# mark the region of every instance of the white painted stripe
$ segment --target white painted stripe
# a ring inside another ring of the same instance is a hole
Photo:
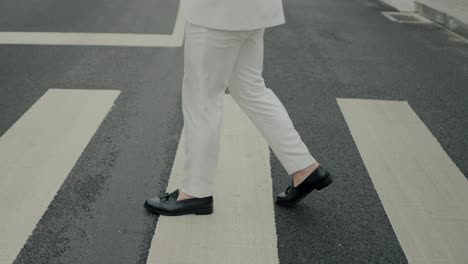
[[[8,264],[12,263],[38,222],[84,149],[112,106],[120,91],[112,90],[93,90],[49,89],[0,139],[0,264]]]
[[[415,6],[414,1],[406,0],[381,0],[386,3],[400,11],[405,12],[411,12],[415,11]]]
[[[119,33],[71,33],[49,32],[0,32],[0,44],[15,44],[38,45],[82,45],[105,46],[128,46],[151,47],[178,47],[182,46],[185,25],[185,21],[179,13],[181,13],[178,11],[173,32],[171,35],[159,34],[141,34]]]
[[[419,24],[425,24],[432,23],[432,21],[416,13],[404,12],[394,12],[382,11],[381,13],[388,19],[394,22],[400,23]],[[409,21],[399,20],[394,17],[395,16],[402,16],[400,15],[404,15],[412,17],[417,20],[414,21]]]
[[[262,136],[229,95],[225,95],[225,112],[218,171],[215,181],[214,206],[214,213],[210,215],[187,215],[174,217],[160,216],[150,250],[147,263],[170,264],[180,263],[201,264],[233,264],[244,263],[267,264],[279,263],[277,252],[277,245],[274,212],[272,196],[272,186],[268,146]],[[183,173],[183,162],[185,158],[183,133],[182,133],[168,185],[167,192],[180,187]],[[183,247],[183,252],[176,250]]]
[[[406,102],[352,99],[338,99],[338,103],[348,124],[352,135],[400,243],[410,263],[467,263],[468,255],[468,183],[465,177],[446,153],[433,135]]]

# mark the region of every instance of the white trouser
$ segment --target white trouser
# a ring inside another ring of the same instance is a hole
[[[186,22],[184,53],[184,74],[182,88],[182,106],[184,121],[185,150],[186,156],[182,186],[180,188],[184,193],[197,197],[205,197],[213,194],[213,182],[217,168],[220,145],[220,137],[223,118],[225,91],[227,87],[232,97],[261,133],[289,175],[301,170],[314,163],[315,161],[295,129],[286,110],[272,90],[266,87],[262,77],[263,63],[263,42],[264,28],[252,30],[232,31],[211,29]]]

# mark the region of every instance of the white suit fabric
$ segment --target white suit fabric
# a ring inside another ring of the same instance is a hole
[[[288,173],[290,175],[316,162],[311,155],[295,129],[286,110],[273,91],[266,87],[262,77],[263,63],[263,42],[264,28],[252,30],[218,30],[188,23],[186,25],[184,51],[184,73],[182,87],[182,106],[184,121],[185,150],[186,156],[182,185],[180,189],[186,194],[197,197],[205,197],[213,194],[213,181],[216,173],[220,144],[220,138],[223,118],[225,89],[228,88],[231,95],[236,102],[261,133]]]
[[[185,20],[191,23],[215,29],[230,30],[246,30],[270,27],[285,23],[282,0],[180,0],[180,8]]]

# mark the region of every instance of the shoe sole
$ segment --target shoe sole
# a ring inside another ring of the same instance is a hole
[[[153,208],[149,206],[145,203],[144,206],[146,209],[152,213],[160,215],[171,216],[176,216],[189,214],[202,215],[208,215],[213,213],[213,207],[205,208],[201,208],[185,211],[177,212],[171,213],[173,212],[167,212],[158,210]]]
[[[331,175],[329,174],[328,173],[327,177],[320,181],[316,183],[314,187],[309,190],[309,191],[305,193],[296,200],[294,202],[280,201],[275,201],[275,203],[279,205],[288,207],[292,207],[296,206],[299,202],[312,192],[314,189],[319,190],[323,189],[328,186],[333,182],[333,179]]]

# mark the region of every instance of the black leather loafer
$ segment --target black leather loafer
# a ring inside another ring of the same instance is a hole
[[[152,213],[161,215],[174,216],[188,214],[205,215],[213,213],[213,198],[212,196],[200,198],[194,198],[178,201],[177,202],[177,198],[179,193],[179,189],[177,189],[171,193],[165,193],[158,197],[147,199],[144,204],[144,206],[148,211]]]
[[[325,169],[319,165],[305,180],[295,187],[294,186],[292,181],[285,191],[277,195],[275,203],[279,205],[286,206],[294,206],[311,192],[315,189],[319,190],[324,188],[331,184],[333,180],[331,174]]]

